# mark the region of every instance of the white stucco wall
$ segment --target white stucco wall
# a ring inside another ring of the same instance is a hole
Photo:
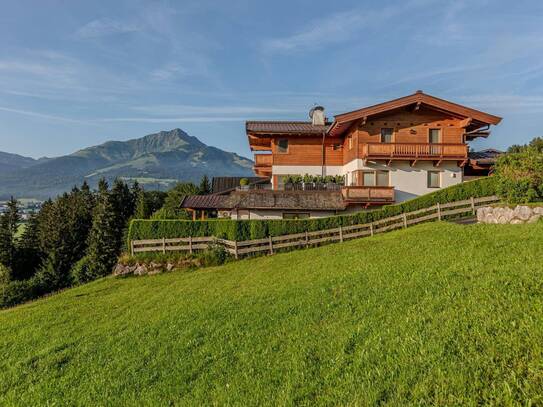
[[[409,161],[393,161],[390,166],[386,166],[384,162],[367,162],[365,166],[363,160],[359,159],[352,161],[344,166],[344,174],[348,175],[347,180],[349,184],[352,179],[352,172],[356,170],[386,170],[390,171],[390,186],[395,186],[395,196],[396,202],[400,202],[425,194],[435,191],[438,188],[428,188],[428,171],[436,171],[440,172],[440,182],[441,188],[443,188],[463,182],[463,176],[462,169],[454,162],[443,162],[438,167],[434,167],[432,162],[418,162],[411,168]]]

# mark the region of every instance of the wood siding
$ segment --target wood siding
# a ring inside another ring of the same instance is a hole
[[[292,137],[283,137],[275,138],[272,143],[273,165],[322,165],[322,137],[312,137],[302,136]],[[324,156],[325,156],[324,165],[339,166],[343,164],[343,155],[342,148],[334,151],[333,144],[341,144],[341,140],[327,138],[325,140]],[[277,143],[279,139],[289,139],[288,151],[285,153],[278,153]]]
[[[441,143],[447,143],[452,144],[459,143],[463,143],[464,128],[460,127],[462,120],[445,114],[427,109],[423,109],[413,112],[403,111],[390,114],[368,120],[365,124],[356,123],[356,127],[358,135],[358,140],[360,144],[371,142],[380,142],[381,128],[393,128],[393,142],[398,143],[428,143],[430,129],[441,129]]]

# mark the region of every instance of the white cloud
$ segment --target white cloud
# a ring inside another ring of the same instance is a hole
[[[77,30],[76,35],[81,38],[96,38],[116,34],[129,33],[138,31],[142,28],[139,24],[119,21],[108,18],[103,18],[101,19],[97,19],[90,22],[81,27]]]
[[[66,117],[59,116],[47,114],[42,113],[33,111],[17,109],[6,107],[0,106],[0,111],[34,117],[36,117],[49,120],[65,122],[69,123],[86,124],[90,124],[90,123],[83,121]]]
[[[390,6],[375,10],[367,8],[355,9],[328,15],[320,19],[314,21],[303,30],[290,36],[268,39],[262,43],[262,50],[269,52],[287,52],[318,49],[330,44],[344,41],[349,39],[357,33],[366,29],[370,26],[375,26],[389,19],[404,13],[409,9],[419,7],[424,5],[432,0],[412,0],[405,2],[401,5]]]
[[[178,64],[169,64],[163,67],[154,70],[149,74],[153,80],[160,81],[170,80],[171,79],[178,76],[184,76],[189,74],[189,70]]]
[[[180,114],[195,115],[241,115],[264,114],[289,113],[293,111],[292,109],[244,106],[206,106],[184,105],[180,104],[178,105],[165,105],[139,106],[133,107],[132,110],[153,115],[176,115]]]

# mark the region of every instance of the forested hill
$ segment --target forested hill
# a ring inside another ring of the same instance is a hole
[[[233,153],[209,146],[180,129],[176,129],[169,131],[163,131],[140,138],[126,141],[113,141],[81,150],[69,155],[48,159],[34,160],[30,158],[0,152],[0,200],[11,196],[37,198],[42,199],[55,196],[86,180],[93,188],[102,176],[110,181],[117,177],[122,177],[128,181],[137,179],[141,184],[149,186],[154,189],[166,189],[178,181],[199,181],[204,174],[210,176],[252,176],[252,161]]]

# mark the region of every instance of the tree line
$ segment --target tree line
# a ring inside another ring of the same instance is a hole
[[[189,183],[179,183],[168,192],[156,191],[147,191],[135,181],[131,186],[121,179],[116,179],[111,186],[103,179],[99,181],[97,190],[92,191],[86,182],[53,200],[46,201],[38,212],[31,214],[27,222],[21,227],[21,217],[16,199],[11,198],[4,213],[0,215],[0,306],[10,306],[75,285],[85,283],[110,274],[124,245],[127,226],[131,218],[148,218],[152,216],[188,218],[181,206],[184,195],[211,193],[210,179],[204,176],[199,186]]]

